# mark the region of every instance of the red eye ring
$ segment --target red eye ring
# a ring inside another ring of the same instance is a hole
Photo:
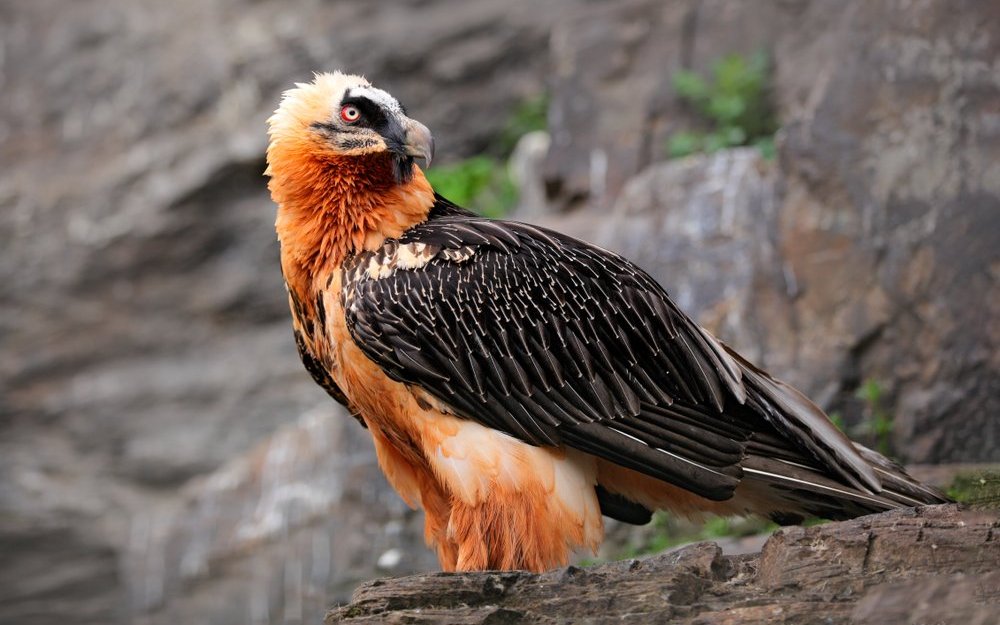
[[[340,113],[341,120],[347,123],[353,123],[359,120],[361,116],[360,110],[355,106],[347,104],[343,106]]]

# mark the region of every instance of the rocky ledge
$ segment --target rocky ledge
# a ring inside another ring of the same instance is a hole
[[[584,568],[570,567],[536,575],[525,572],[441,573],[375,580],[358,588],[351,603],[329,611],[325,623],[490,624],[600,624],[609,623],[742,624],[749,623],[796,624],[994,623],[1000,603],[1000,510],[966,510],[952,504],[908,510],[899,510],[821,526],[784,528],[772,534],[760,553],[728,557],[715,542],[698,543],[645,559],[620,561]]]

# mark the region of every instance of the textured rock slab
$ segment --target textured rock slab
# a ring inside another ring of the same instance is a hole
[[[922,577],[912,580],[883,584],[875,587],[865,595],[852,612],[853,620],[859,625],[880,625],[884,623],[950,623],[965,625],[990,625],[997,621],[997,610],[1000,605],[1000,572],[994,571],[976,575],[960,574]]]
[[[372,581],[357,590],[351,603],[328,613],[326,623],[579,623],[593,624],[669,622],[673,623],[734,624],[760,623],[845,625],[856,620],[889,625],[917,622],[914,618],[935,614],[945,623],[988,622],[974,619],[1000,606],[996,571],[1000,561],[1000,512],[961,511],[955,506],[939,506],[917,510],[903,510],[809,528],[786,528],[775,533],[759,555],[724,556],[714,543],[701,543],[642,560],[616,562],[583,569],[571,567],[538,575],[521,572],[497,572],[423,575]],[[908,589],[931,589],[939,600],[956,603],[931,607],[913,600],[908,605],[899,598]],[[958,580],[961,584],[949,585],[941,580]]]

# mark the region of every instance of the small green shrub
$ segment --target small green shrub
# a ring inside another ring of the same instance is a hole
[[[771,521],[755,517],[712,517],[700,525],[690,523],[669,515],[662,511],[656,511],[651,522],[653,531],[642,544],[629,545],[619,557],[630,558],[658,553],[670,548],[694,542],[719,539],[728,537],[739,538],[766,532],[772,532],[779,527]]]
[[[433,168],[425,172],[428,180],[437,192],[458,205],[472,209],[485,216],[496,218],[504,216],[517,204],[518,192],[503,163],[488,156],[475,156],[452,164]]]
[[[435,167],[425,172],[427,179],[438,193],[459,205],[475,211],[487,217],[497,218],[505,216],[517,205],[518,189],[508,173],[505,163],[520,138],[527,133],[546,128],[548,101],[546,93],[525,100],[514,108],[500,133],[487,149],[485,153],[499,156],[479,155],[449,164]]]
[[[836,428],[842,432],[846,432],[844,420],[842,414],[838,411],[834,411],[828,415],[829,419]]]
[[[496,149],[503,157],[509,157],[521,137],[531,132],[547,129],[547,114],[549,103],[549,97],[545,92],[536,96],[526,99],[516,106],[509,116],[496,142]]]
[[[875,447],[882,455],[889,455],[891,451],[891,442],[894,426],[891,414],[886,411],[882,404],[883,388],[876,379],[867,379],[855,392],[855,397],[863,403],[861,420],[852,426],[848,426],[841,412],[835,411],[829,414],[830,420],[835,427],[849,436],[861,439],[864,444]]]
[[[870,436],[874,441],[877,450],[884,455],[890,455],[893,427],[892,416],[882,407],[882,388],[877,380],[869,379],[856,391],[856,396],[865,403],[864,420],[858,425],[858,434]]]
[[[666,144],[669,157],[676,158],[699,152],[712,152],[722,149],[745,145],[756,145],[765,158],[774,158],[774,134],[779,126],[767,98],[767,82],[769,74],[769,65],[766,53],[759,52],[748,57],[737,55],[726,56],[713,64],[711,82],[691,71],[681,70],[673,76],[673,86],[678,96],[696,113],[709,128],[705,131],[682,131],[671,136]]]

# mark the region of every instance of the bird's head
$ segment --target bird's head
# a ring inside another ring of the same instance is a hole
[[[278,207],[276,226],[281,244],[286,277],[295,271],[292,265],[312,268],[344,258],[346,254],[363,249],[376,249],[386,237],[398,237],[408,228],[426,218],[435,201],[433,190],[414,160],[418,158],[430,163],[435,143],[427,127],[409,118],[397,100],[360,77],[337,72],[316,75],[313,81],[286,91],[277,110],[268,120],[270,140],[267,150],[269,189]]]
[[[287,173],[301,176],[305,163],[325,163],[354,171],[363,166],[368,177],[391,174],[391,182],[402,184],[409,182],[414,173],[414,159],[421,158],[429,165],[434,151],[433,137],[426,126],[408,117],[403,106],[390,94],[373,86],[363,77],[336,72],[319,74],[309,83],[298,83],[296,87],[285,92],[279,107],[269,120],[268,174],[278,177]]]

